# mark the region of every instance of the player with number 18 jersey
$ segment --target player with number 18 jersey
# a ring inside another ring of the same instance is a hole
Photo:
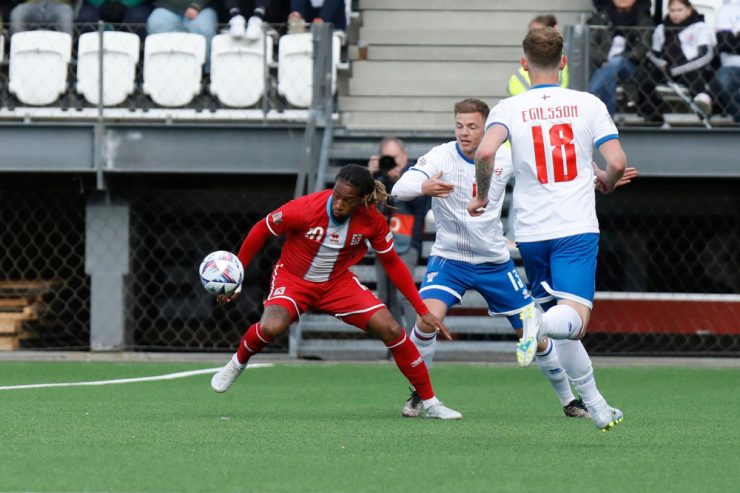
[[[518,186],[514,188],[514,206],[516,215],[515,234],[517,242],[531,242],[599,231],[595,208],[594,173],[592,166],[593,149],[610,140],[619,138],[617,129],[602,102],[592,94],[563,88],[553,84],[544,84],[533,87],[525,93],[502,101],[492,109],[486,122],[486,130],[498,123],[508,130],[511,143],[515,177]]]

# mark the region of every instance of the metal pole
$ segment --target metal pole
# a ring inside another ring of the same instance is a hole
[[[104,54],[104,40],[103,36],[104,30],[104,23],[98,20],[98,90],[97,117],[95,126],[94,143],[95,147],[94,152],[94,160],[96,175],[96,181],[97,189],[102,191],[106,189],[105,179],[103,174],[104,154],[104,124],[103,120],[104,116],[103,112],[104,82],[104,78],[103,74],[104,66],[103,58]]]

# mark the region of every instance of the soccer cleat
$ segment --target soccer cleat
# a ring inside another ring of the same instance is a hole
[[[620,424],[624,419],[622,411],[616,408],[612,408],[604,401],[602,401],[602,405],[589,408],[589,412],[596,427],[603,432],[609,431],[618,424]]]
[[[420,417],[423,407],[422,400],[416,391],[410,388],[411,393],[402,410],[402,416],[407,417]]]
[[[435,419],[450,420],[455,420],[462,419],[462,414],[445,406],[442,402],[438,402],[425,410],[424,415],[425,418]]]
[[[520,313],[520,318],[523,322],[523,334],[516,346],[516,353],[519,366],[524,367],[529,366],[534,358],[540,337],[541,315],[539,311],[533,304],[524,308]]]
[[[213,390],[219,393],[222,393],[228,390],[245,369],[247,365],[239,365],[233,357],[226,365],[214,374],[211,381],[211,386]]]
[[[577,417],[590,418],[590,415],[585,405],[581,399],[575,399],[563,407],[564,414],[568,417]]]

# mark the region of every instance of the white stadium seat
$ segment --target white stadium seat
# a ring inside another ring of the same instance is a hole
[[[134,92],[136,67],[139,57],[140,40],[138,35],[131,33],[112,31],[105,31],[103,35],[104,48],[103,61],[103,106],[112,106],[120,104],[130,95]],[[78,44],[77,79],[77,90],[89,103],[98,105],[99,99],[99,37],[97,32],[81,34]]]
[[[66,90],[68,64],[71,58],[72,38],[69,34],[53,31],[38,30],[15,33],[11,38],[9,77],[9,91],[17,97],[19,101],[25,104],[39,106],[51,104],[59,98]]]
[[[287,34],[282,36],[279,41],[278,70],[278,93],[285,98],[288,103],[297,107],[307,107],[311,104],[313,85],[313,46],[312,33],[302,33],[298,34]],[[340,60],[341,34],[335,33],[333,37],[332,50],[332,92],[336,92],[336,71]]]
[[[254,105],[258,102],[264,93],[265,85],[266,67],[273,61],[273,40],[271,36],[262,37],[252,41],[245,38],[237,39],[229,34],[222,34],[214,37],[211,46],[211,57],[210,90],[211,94],[217,97],[222,104],[234,108],[242,108]]]
[[[205,61],[206,51],[206,38],[200,34],[184,33],[155,33],[146,37],[145,44],[143,90],[156,104],[167,107],[175,107],[187,105],[201,90],[202,67]]]

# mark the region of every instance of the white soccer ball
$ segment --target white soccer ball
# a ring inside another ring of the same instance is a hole
[[[229,295],[235,292],[242,282],[244,277],[244,269],[238,257],[230,252],[226,251],[216,251],[207,255],[203,260],[199,268],[199,273],[201,282],[206,290],[215,295]]]

